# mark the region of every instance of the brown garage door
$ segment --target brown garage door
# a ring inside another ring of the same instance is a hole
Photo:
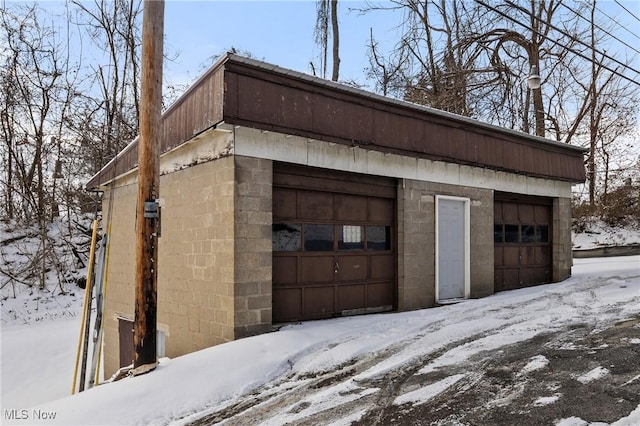
[[[392,310],[395,304],[396,282],[395,239],[395,199],[396,189],[395,180],[286,165],[276,165],[274,169],[273,216],[273,321],[280,322],[315,319],[362,313]]]
[[[520,288],[551,282],[552,277],[551,224],[552,211],[550,199],[539,197],[526,197],[496,192],[494,202],[495,285],[496,291]]]

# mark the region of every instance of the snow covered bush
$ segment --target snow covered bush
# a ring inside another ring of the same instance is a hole
[[[53,316],[76,316],[78,301],[82,299],[84,293],[77,284],[85,277],[91,234],[90,226],[91,216],[84,215],[70,220],[58,218],[47,226],[44,240],[37,224],[27,225],[14,221],[0,221],[0,297],[2,304],[2,323],[25,322],[37,321]]]
[[[614,226],[618,225],[625,226],[636,226],[640,225],[640,184],[622,186],[606,194],[601,197],[601,218],[608,224]]]
[[[589,232],[592,225],[597,222],[601,221],[612,227],[628,227],[634,229],[640,228],[640,184],[628,184],[619,187],[603,195],[599,198],[598,203],[592,206],[588,202],[578,199],[574,199],[572,203],[572,230],[577,233],[585,232]]]

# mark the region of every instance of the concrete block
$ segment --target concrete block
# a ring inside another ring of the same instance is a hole
[[[248,305],[248,309],[253,310],[257,309],[262,310],[270,308],[272,303],[272,299],[271,296],[249,296],[247,299]]]

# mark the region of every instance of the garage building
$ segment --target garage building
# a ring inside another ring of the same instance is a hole
[[[158,322],[160,354],[173,357],[225,342],[273,330],[273,324],[349,315],[420,309],[462,299],[484,297],[499,291],[564,280],[571,275],[570,201],[572,184],[585,181],[582,149],[421,106],[381,96],[236,55],[225,55],[162,115],[160,191],[162,214],[158,267]],[[134,283],[137,140],[133,142],[87,183],[87,188],[103,190],[103,209],[111,226],[105,318],[105,367],[107,375],[131,362]]]

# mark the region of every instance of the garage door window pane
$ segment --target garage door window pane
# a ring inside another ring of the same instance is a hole
[[[391,250],[391,226],[367,226],[367,249],[372,250]]]
[[[304,251],[333,251],[333,242],[334,238],[333,231],[333,225],[304,225]]]
[[[494,224],[494,242],[497,243],[502,243],[504,240],[503,224]]]
[[[286,251],[301,251],[301,225],[297,224],[272,224],[272,249],[277,252]]]
[[[339,230],[338,235],[338,250],[364,250],[364,242],[363,237],[362,226],[347,225],[343,225],[338,227]]]
[[[535,242],[536,239],[535,234],[535,226],[531,225],[522,225],[521,228],[521,242],[526,243],[530,243]]]
[[[505,225],[505,242],[508,243],[518,243],[519,241],[519,226],[517,225]]]
[[[535,241],[538,242],[544,243],[549,242],[548,230],[548,226],[546,225],[537,225],[535,231]]]

